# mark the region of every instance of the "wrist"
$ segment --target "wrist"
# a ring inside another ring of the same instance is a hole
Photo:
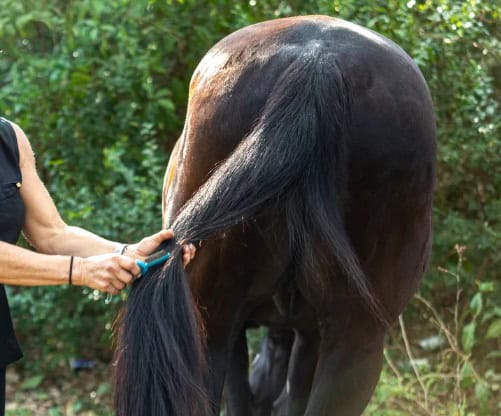
[[[68,283],[70,286],[73,285],[73,274],[74,256],[72,255],[71,254],[69,264],[68,279]]]
[[[143,259],[143,256],[140,255],[137,250],[137,244],[130,244],[129,246],[128,244],[124,254],[125,255],[131,258],[136,259]]]
[[[125,255],[126,251],[128,251],[129,247],[129,244],[119,244],[115,247],[114,252],[114,253],[122,255]]]
[[[83,284],[83,275],[84,275],[82,270],[83,266],[82,261],[83,263],[84,259],[80,257],[73,256],[71,280],[71,285],[78,286],[84,285]],[[68,278],[69,280],[69,275]]]

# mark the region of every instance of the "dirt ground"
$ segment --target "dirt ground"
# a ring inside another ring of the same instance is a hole
[[[13,368],[9,368],[7,372],[7,395],[6,416],[13,416],[70,416],[74,415],[91,416],[112,416],[112,396],[110,382],[110,370],[107,365],[98,363],[94,369],[75,372],[70,370],[66,373],[62,374],[56,379],[45,380],[42,376],[33,376],[25,378]]]

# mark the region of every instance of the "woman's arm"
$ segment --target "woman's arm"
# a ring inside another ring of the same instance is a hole
[[[30,243],[38,252],[46,254],[73,255],[84,257],[94,256],[113,252],[121,248],[122,244],[107,240],[95,234],[78,227],[69,226],[62,220],[56,207],[45,186],[40,179],[36,170],[35,158],[30,144],[25,134],[17,125],[13,124],[17,137],[20,156],[20,166],[23,180],[20,192],[24,202],[26,210],[25,223],[23,229],[23,234]],[[130,245],[127,250],[127,256],[137,259],[142,259],[150,254],[164,241],[172,238],[174,233],[170,230],[164,230],[143,239],[139,243]],[[194,246],[184,247],[183,260],[186,265],[193,258],[195,251]]]
[[[163,241],[173,237],[172,230],[164,230],[143,239],[139,243],[131,245],[127,251],[127,256],[112,254],[121,244],[107,240],[80,228],[68,226],[61,218],[50,195],[36,172],[35,160],[31,146],[23,131],[17,125],[12,124],[17,135],[20,158],[20,166],[23,179],[20,192],[26,208],[25,222],[23,232],[26,238],[40,254],[9,244],[0,242],[0,283],[19,285],[55,285],[68,283],[70,263],[70,256],[75,256],[72,273],[73,284],[88,286],[95,289],[115,294],[139,275],[140,269],[133,259],[148,257]],[[192,245],[184,247],[183,260],[185,265],[193,258],[195,251]]]
[[[5,242],[0,242],[0,263],[1,267],[0,278],[0,283],[25,286],[60,285],[69,283],[70,256],[40,254]],[[139,269],[132,258],[115,254],[110,254],[86,258],[74,257],[72,272],[72,285],[84,285],[105,292],[116,294],[128,284],[134,280],[134,276],[139,273]]]

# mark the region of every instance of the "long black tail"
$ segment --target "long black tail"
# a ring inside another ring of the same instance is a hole
[[[301,253],[301,267],[310,272],[310,288],[320,294],[325,293],[325,283],[316,272],[320,265],[332,265],[340,271],[374,314],[382,319],[383,315],[352,249],[344,229],[341,204],[346,158],[343,135],[349,115],[349,90],[333,55],[325,54],[319,46],[294,59],[283,73],[270,94],[260,120],[235,150],[213,173],[207,181],[184,206],[172,224],[176,237],[173,259],[161,270],[143,278],[132,290],[120,329],[117,356],[116,408],[119,416],[144,415],[201,415],[210,414],[203,386],[204,372],[204,342],[196,308],[187,285],[180,252],[181,244],[204,240],[256,215],[264,208],[273,204],[285,213],[292,250]],[[320,241],[324,250],[318,251]]]

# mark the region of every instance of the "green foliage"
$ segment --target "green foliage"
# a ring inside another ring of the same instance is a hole
[[[73,225],[80,225],[113,240],[133,241],[161,227],[160,199],[163,171],[170,149],[182,129],[189,79],[198,61],[214,43],[232,30],[266,19],[299,14],[322,13],[345,18],[382,33],[403,47],[416,61],[427,79],[434,101],[437,118],[439,155],[434,217],[435,226],[434,255],[420,295],[429,301],[445,328],[453,328],[456,361],[442,351],[426,377],[428,388],[441,392],[435,376],[461,364],[460,380],[469,397],[448,414],[468,414],[471,408],[483,409],[496,375],[489,369],[500,356],[501,320],[499,274],[501,267],[501,163],[500,113],[499,109],[500,71],[499,11],[494,2],[439,0],[344,0],[232,1],[161,0],[113,1],[91,0],[4,0],[0,12],[0,114],[19,123],[28,134],[38,158],[39,170],[64,218]],[[51,288],[13,289],[9,291],[18,330],[31,365],[58,367],[75,354],[107,357],[112,320],[119,300],[107,307],[99,294],[83,289]],[[387,369],[375,400],[379,404],[396,395],[404,401],[421,389],[412,373],[401,372],[401,378],[392,379],[392,369]],[[430,309],[412,305],[405,319],[415,322],[431,319]],[[404,414],[387,408],[383,414]]]
[[[400,334],[395,331],[391,333],[389,345],[385,352],[385,366],[380,384],[368,409],[368,414],[380,415],[393,414],[442,415],[471,415],[488,416],[500,412],[497,397],[501,375],[493,369],[494,357],[485,356],[486,364],[478,358],[484,353],[486,345],[485,335],[480,333],[479,328],[492,312],[484,313],[484,306],[488,297],[490,288],[484,285],[465,306],[461,299],[464,275],[463,264],[464,247],[456,247],[458,262],[455,271],[441,270],[456,280],[455,299],[453,306],[453,315],[451,320],[428,300],[419,295],[415,299],[410,310],[404,315],[412,317],[419,311],[420,321],[411,320],[411,330],[415,338],[423,338],[431,334],[443,341],[432,348],[425,348],[423,343],[418,343],[421,349],[413,348],[409,342],[405,346],[405,339],[409,338],[402,318],[400,322]],[[425,363],[420,366],[406,364],[419,362]]]

